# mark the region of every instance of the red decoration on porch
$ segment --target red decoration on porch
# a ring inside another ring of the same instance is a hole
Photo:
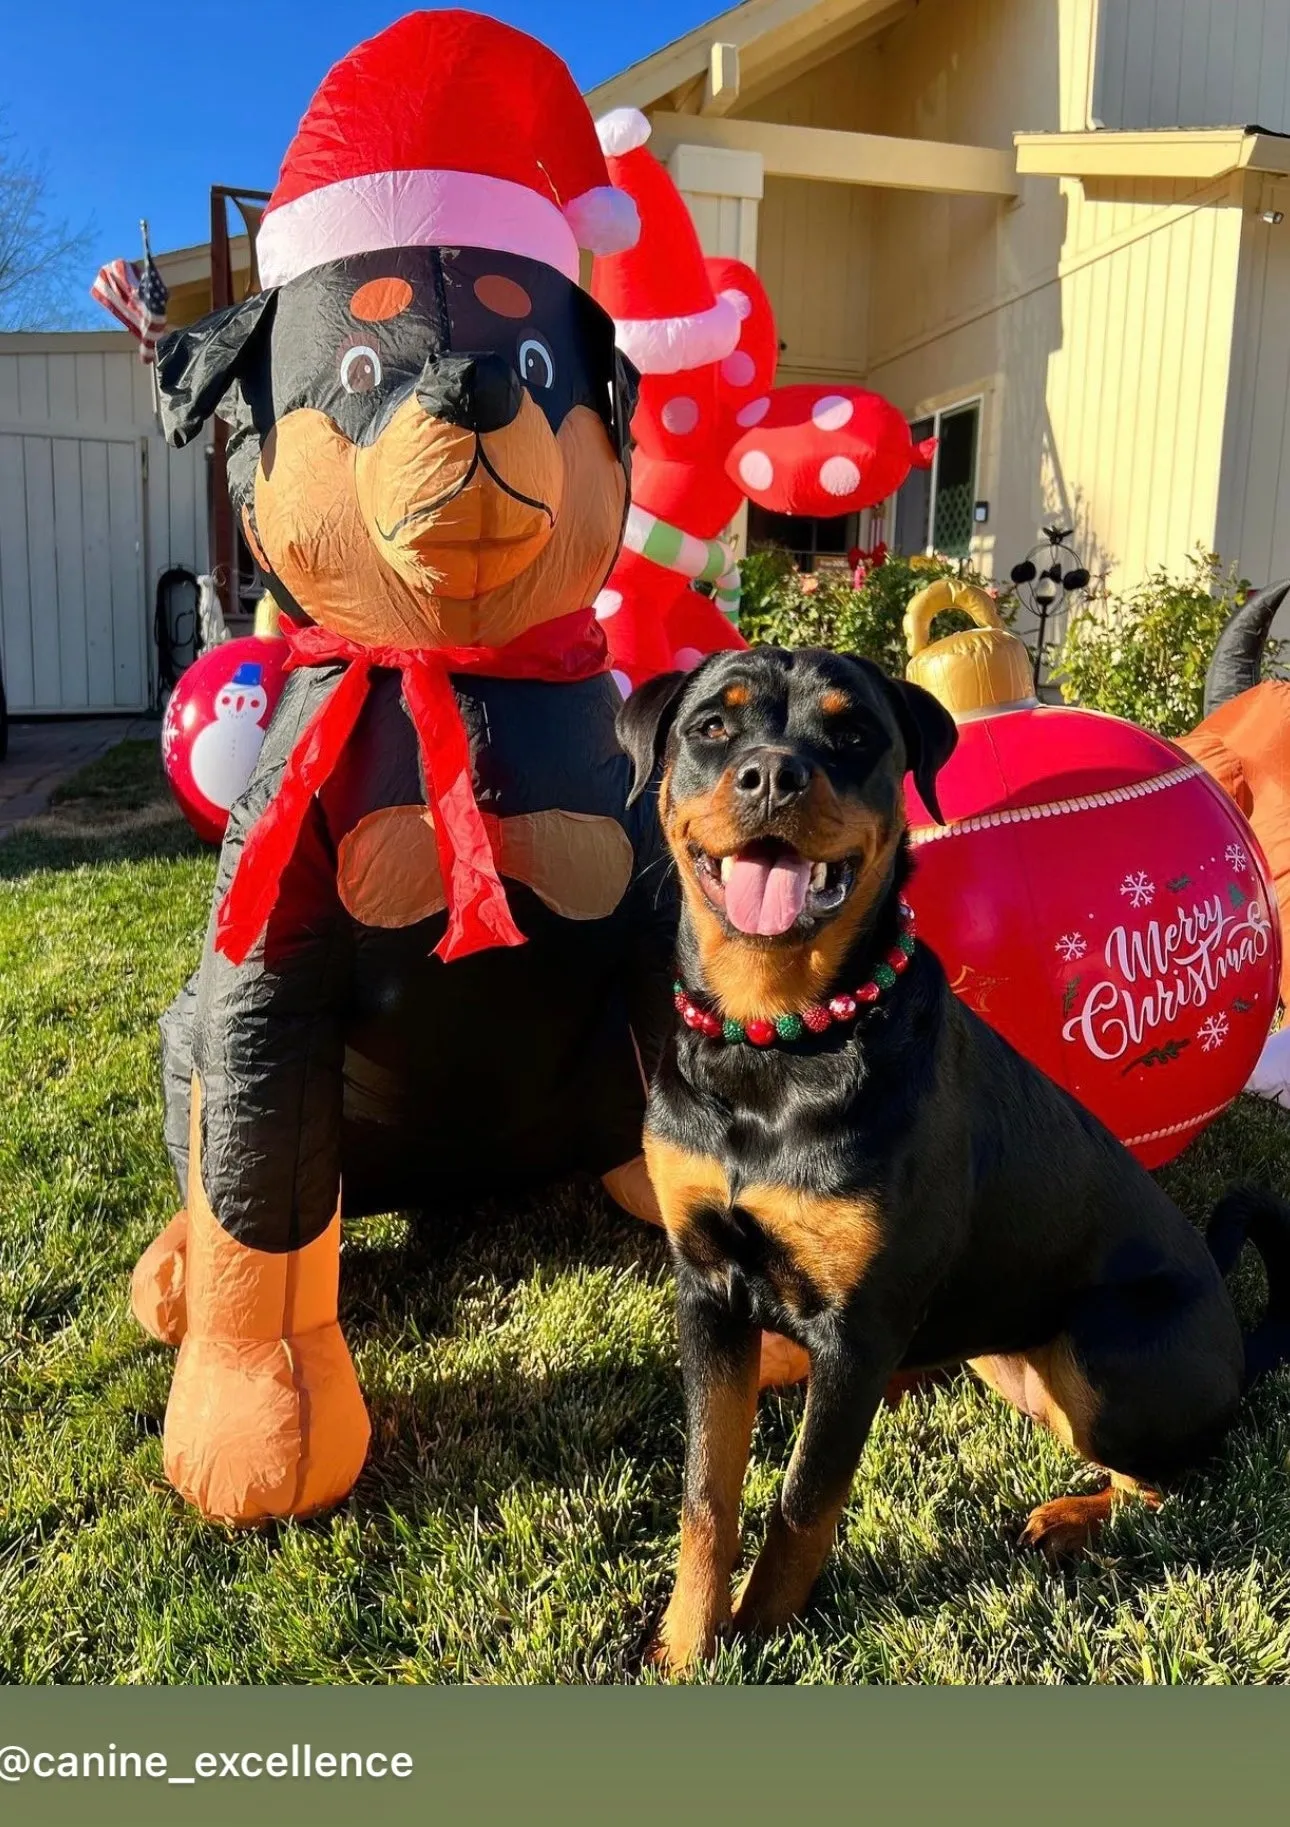
[[[941,581],[910,604],[911,676],[933,689],[960,719],[958,748],[936,783],[947,826],[937,826],[907,783],[915,873],[910,892],[921,934],[939,955],[955,992],[1024,1054],[1093,1111],[1149,1167],[1171,1159],[1235,1098],[1251,1074],[1277,1005],[1280,941],[1267,866],[1246,820],[1197,763],[1164,740],[1112,716],[1044,705],[1015,689],[1028,670],[1022,644],[1002,630],[985,593]],[[923,647],[931,615],[954,604],[993,624]]]
[[[284,640],[250,636],[226,642],[207,650],[183,672],[169,699],[161,732],[163,767],[175,798],[191,826],[205,842],[216,844],[222,841],[230,808],[245,788],[257,761],[269,721],[282,691],[288,651]]]
[[[885,500],[915,467],[929,465],[935,441],[914,445],[905,419],[880,396],[857,387],[808,385],[774,388],[779,338],[769,298],[753,270],[739,260],[704,256],[688,211],[669,174],[648,149],[649,122],[634,109],[618,109],[597,123],[611,182],[635,200],[643,228],[636,247],[595,260],[592,293],[615,320],[619,344],[642,374],[633,423],[632,501],[622,550],[596,606],[607,635],[615,675],[624,691],[671,667],[690,668],[709,652],[745,645],[736,625],[740,583],[732,551],[721,537],[746,499],[776,513],[817,517],[843,516]]]

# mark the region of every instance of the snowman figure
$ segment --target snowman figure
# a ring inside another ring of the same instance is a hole
[[[191,747],[189,764],[195,786],[212,805],[227,811],[245,790],[259,755],[265,732],[263,720],[268,708],[268,697],[263,684],[263,669],[258,663],[248,662],[240,664],[217,693],[214,705],[215,720],[201,729]]]

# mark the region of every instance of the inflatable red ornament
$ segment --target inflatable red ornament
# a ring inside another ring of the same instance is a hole
[[[267,727],[282,691],[287,647],[283,640],[251,636],[228,641],[207,650],[183,672],[169,699],[161,732],[163,766],[174,796],[189,823],[204,841],[217,844],[223,838],[231,806],[246,788],[260,752]]]
[[[909,823],[916,869],[910,893],[920,932],[941,958],[953,989],[1003,1036],[1090,1109],[1150,1168],[1171,1159],[1238,1095],[1258,1057],[1277,1005],[1280,942],[1267,866],[1246,820],[1196,762],[1162,738],[1104,714],[1037,703],[1025,646],[1001,626],[993,599],[975,587],[941,579],[913,599],[906,614],[910,679],[933,691],[959,722],[959,746],[937,782],[945,826],[937,825],[909,786]],[[926,645],[931,618],[951,606],[966,609],[980,626]]]

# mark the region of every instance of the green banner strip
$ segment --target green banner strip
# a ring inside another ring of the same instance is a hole
[[[1082,1823],[1278,1821],[1285,1815],[1284,1747],[1290,1702],[1283,1689],[1211,1690],[1041,1689],[388,1689],[5,1689],[0,1695],[0,1822],[148,1822],[295,1823],[493,1823],[580,1822],[810,1827],[858,1821],[884,1827]]]

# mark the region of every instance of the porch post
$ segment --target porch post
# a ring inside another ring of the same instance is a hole
[[[762,154],[683,143],[675,147],[667,161],[668,169],[692,216],[705,254],[735,257],[755,268],[757,261],[758,206],[764,192]]]
[[[736,258],[756,269],[758,250],[758,211],[764,188],[764,164],[761,154],[682,143],[674,148],[667,161],[668,169],[694,220],[704,254]],[[726,533],[738,559],[744,555],[747,539],[747,503],[743,503]]]

